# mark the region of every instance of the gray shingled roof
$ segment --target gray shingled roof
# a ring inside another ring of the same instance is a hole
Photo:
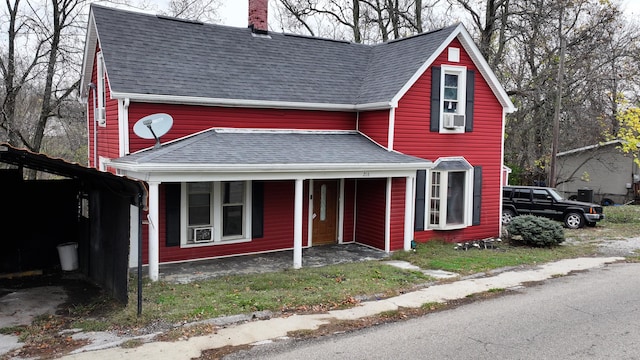
[[[357,132],[287,131],[241,131],[212,129],[181,140],[165,144],[159,148],[132,154],[113,160],[114,164],[147,165],[161,164],[214,165],[308,165],[312,168],[316,165],[363,165],[424,164],[431,161],[386,150]]]
[[[112,93],[145,94],[222,99],[353,105],[389,102],[458,26],[453,26],[409,38],[376,45],[367,45],[269,32],[270,38],[254,36],[250,29],[181,21],[145,14],[92,5],[91,7],[110,82]]]

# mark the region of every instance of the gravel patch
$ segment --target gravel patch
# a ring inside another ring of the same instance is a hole
[[[631,238],[615,240],[604,240],[599,243],[598,248],[598,252],[603,255],[610,256],[628,256],[637,255],[640,248],[640,236],[635,238]]]

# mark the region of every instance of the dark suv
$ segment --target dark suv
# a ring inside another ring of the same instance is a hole
[[[530,214],[564,222],[565,227],[574,229],[583,227],[586,224],[590,226],[595,226],[596,222],[605,218],[604,217],[602,206],[596,204],[563,199],[554,189],[545,187],[523,186],[503,186],[502,215],[502,224],[508,224],[514,216]]]

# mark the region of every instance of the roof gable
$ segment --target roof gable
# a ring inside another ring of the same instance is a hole
[[[112,97],[154,102],[170,102],[255,107],[315,108],[345,110],[388,108],[396,105],[399,98],[446,46],[458,35],[473,49],[473,43],[462,25],[456,25],[404,39],[373,45],[368,45],[278,33],[261,36],[253,34],[250,29],[200,23],[92,5],[87,36],[83,66],[83,89],[89,84],[95,55],[94,50],[98,40],[103,51]],[[487,66],[483,74],[496,83],[492,87],[504,107],[514,107]]]

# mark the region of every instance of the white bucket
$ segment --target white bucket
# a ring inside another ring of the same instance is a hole
[[[74,242],[59,244],[57,248],[59,255],[62,271],[72,271],[78,269],[78,259],[77,250],[78,244]]]

